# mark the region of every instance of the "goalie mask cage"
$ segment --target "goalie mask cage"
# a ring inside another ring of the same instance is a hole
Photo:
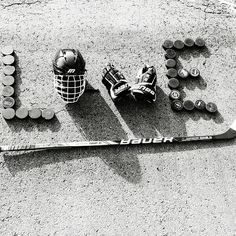
[[[68,103],[73,103],[78,101],[79,97],[83,94],[85,90],[86,82],[85,75],[55,75],[54,80],[54,86],[56,90],[63,100]]]

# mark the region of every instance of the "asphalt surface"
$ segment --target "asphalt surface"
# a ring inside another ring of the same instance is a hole
[[[16,106],[47,108],[53,108],[57,117],[52,121],[15,120],[7,121],[1,118],[0,135],[1,145],[18,144],[71,142],[73,141],[118,139],[140,137],[201,135],[223,133],[236,117],[235,79],[236,71],[236,10],[234,1],[193,1],[171,0],[72,1],[61,0],[45,1],[5,1],[0,2],[0,46],[13,45],[16,55]],[[235,141],[169,145],[73,149],[69,150],[0,153],[0,235],[162,235],[236,235],[236,154]],[[198,112],[172,112],[169,101],[164,52],[161,46],[165,39],[173,40],[200,37],[205,38],[207,47],[203,50],[186,50],[179,55],[179,63],[185,68],[197,67],[201,73],[201,79],[182,82],[183,92],[185,99],[195,100],[199,99],[217,104],[219,112],[216,116]],[[118,106],[114,105],[101,81],[101,71],[108,61],[121,70],[131,84],[135,82],[135,77],[139,68],[145,63],[156,66],[158,73],[158,84],[157,101],[151,105],[138,104],[130,100]],[[75,105],[65,105],[53,89],[52,59],[58,48],[78,48],[86,60],[89,84],[100,91],[87,91]]]

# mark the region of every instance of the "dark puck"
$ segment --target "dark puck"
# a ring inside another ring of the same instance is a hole
[[[180,111],[183,109],[183,103],[179,100],[173,100],[171,103],[171,107],[173,110]]]
[[[42,113],[40,109],[38,108],[32,108],[34,109],[29,110],[29,117],[33,119],[37,119],[41,117]]]
[[[194,46],[194,42],[195,43],[193,39],[189,38],[186,38],[184,41],[185,46],[190,47]]]
[[[172,90],[169,95],[169,98],[173,100],[179,100],[181,96],[180,92],[177,90]]]
[[[166,51],[165,58],[168,59],[174,59],[176,56],[176,52],[172,49],[167,49]]]
[[[5,86],[2,91],[2,95],[6,97],[9,97],[13,95],[14,93],[14,88],[11,86]]]
[[[189,75],[189,73],[186,69],[182,68],[183,69],[179,69],[178,72],[178,76],[181,78],[186,79]]]
[[[4,66],[3,69],[3,73],[6,75],[13,75],[15,71],[15,67],[13,66]]]
[[[11,55],[6,55],[8,56],[4,56],[2,59],[3,64],[6,65],[11,65],[15,62],[15,58]]]
[[[173,41],[172,41],[168,39],[166,40],[165,40],[162,46],[164,49],[171,49],[173,46]]]
[[[199,37],[195,39],[195,45],[199,47],[204,47],[205,45],[205,40],[203,40],[203,39]]]
[[[190,71],[190,75],[195,78],[199,77],[200,75],[200,71],[196,68],[191,68]]]
[[[217,107],[215,103],[210,102],[206,104],[206,110],[211,113],[214,113],[218,111]]]
[[[180,50],[184,48],[184,42],[181,40],[176,40],[174,43],[174,47],[178,50]]]
[[[5,97],[2,102],[4,108],[10,108],[14,106],[15,102],[15,100],[11,97]]]
[[[27,108],[20,108],[16,110],[16,117],[20,119],[24,119],[28,116],[29,112]]]
[[[14,49],[13,48],[10,44],[9,46],[6,46],[1,49],[2,54],[4,55],[8,55],[13,54]]]
[[[175,78],[171,78],[168,83],[169,88],[171,89],[175,89],[179,87],[179,80]]]
[[[206,103],[202,100],[197,100],[195,103],[195,108],[199,110],[204,110],[206,107]]]
[[[169,59],[165,62],[167,63],[165,64],[167,68],[172,68],[176,66],[176,61],[173,59]]]
[[[169,68],[171,69],[168,69],[166,75],[171,78],[173,78],[177,76],[177,70],[173,68]]]
[[[10,120],[14,118],[15,116],[15,110],[12,108],[7,108],[2,110],[2,115],[4,118],[5,119]]]
[[[184,101],[183,105],[186,111],[187,110],[188,111],[192,111],[194,108],[194,103],[192,101],[188,100],[187,100],[185,101]]]
[[[10,86],[14,84],[15,80],[13,76],[4,76],[2,80],[2,84],[6,86]]]
[[[51,109],[46,109],[42,111],[42,117],[47,120],[51,120],[54,116],[55,114],[53,110]]]

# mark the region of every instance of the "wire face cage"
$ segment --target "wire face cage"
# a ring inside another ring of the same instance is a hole
[[[85,75],[55,75],[54,80],[54,86],[56,90],[63,100],[67,103],[74,103],[78,101],[79,97],[83,94],[85,90],[86,82]]]

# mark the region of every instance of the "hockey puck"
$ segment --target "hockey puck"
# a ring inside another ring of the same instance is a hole
[[[12,46],[6,46],[2,48],[1,51],[3,55],[8,55],[13,54],[14,49],[13,48]]]
[[[3,73],[6,75],[13,75],[15,71],[15,67],[13,66],[4,66],[3,69]]]
[[[184,48],[184,42],[180,40],[176,40],[174,43],[174,47],[178,50],[180,50]]]
[[[192,101],[188,100],[186,100],[185,102],[184,100],[183,107],[186,109],[184,110],[191,111],[194,109],[194,103]]]
[[[168,49],[167,48],[166,53],[165,55],[166,59],[174,59],[176,56],[176,52],[172,49]]]
[[[206,107],[206,103],[202,100],[197,100],[195,103],[195,108],[199,110],[204,110]]]
[[[15,110],[12,108],[7,108],[2,110],[2,115],[4,118],[5,119],[10,120],[14,118],[15,116]]]
[[[37,119],[41,117],[42,113],[40,109],[38,108],[32,108],[34,109],[29,110],[29,117],[33,119]]]
[[[46,109],[42,111],[42,117],[47,120],[51,120],[54,116],[55,114],[53,110],[51,109]]]
[[[177,90],[172,90],[169,95],[169,98],[173,100],[179,100],[181,96],[180,92]]]
[[[193,39],[189,38],[186,38],[184,41],[185,46],[190,47],[194,46],[194,42],[195,43]]]
[[[191,68],[190,71],[190,75],[195,78],[199,77],[200,73],[200,71],[196,68]]]
[[[183,103],[179,100],[173,100],[171,103],[171,107],[173,110],[180,111],[183,109]]]
[[[168,39],[166,40],[165,40],[162,46],[164,49],[171,49],[173,46],[173,41],[172,41]]]
[[[168,69],[166,75],[171,78],[173,78],[177,76],[177,70],[173,68],[169,68],[171,69]]]
[[[5,97],[2,102],[4,108],[10,108],[14,106],[15,102],[15,100],[11,97]]]
[[[204,47],[205,45],[205,41],[201,38],[199,37],[195,39],[195,45],[199,47]]]
[[[4,76],[2,80],[2,84],[6,86],[10,86],[14,84],[15,80],[13,76]]]
[[[182,68],[183,69],[179,69],[178,72],[178,76],[181,78],[186,79],[189,75],[189,73],[186,69]]]
[[[13,95],[14,93],[14,88],[11,86],[5,86],[2,91],[2,95],[6,97],[9,97]]]
[[[167,63],[165,64],[167,68],[172,68],[176,66],[176,61],[173,59],[169,59],[165,62]]]
[[[16,110],[16,117],[20,119],[24,119],[28,116],[29,112],[27,108],[20,108]]]
[[[171,89],[175,89],[179,87],[179,80],[175,78],[171,78],[168,83],[169,88]]]
[[[14,63],[15,59],[12,55],[6,55],[8,56],[4,56],[2,59],[3,64],[6,65],[12,65]]]
[[[217,107],[215,103],[210,102],[206,104],[206,110],[211,113],[214,113],[218,111]]]

